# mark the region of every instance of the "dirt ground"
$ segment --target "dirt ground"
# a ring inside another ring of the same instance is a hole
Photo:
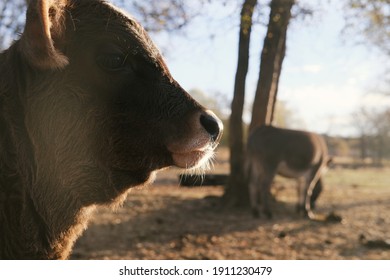
[[[132,190],[123,206],[116,210],[101,208],[95,214],[87,230],[75,245],[71,259],[295,259],[390,259],[390,188],[368,188],[354,184],[326,185],[323,194],[318,198],[317,213],[329,213],[333,211],[342,217],[342,221],[338,223],[310,221],[301,217],[295,212],[296,194],[294,183],[275,184],[273,189],[277,200],[273,203],[274,216],[273,220],[253,219],[248,210],[226,209],[221,206],[219,197],[223,194],[223,186],[188,188],[180,187],[178,179],[179,170],[171,169],[159,173],[153,185]],[[214,172],[228,172],[227,153],[219,153]]]

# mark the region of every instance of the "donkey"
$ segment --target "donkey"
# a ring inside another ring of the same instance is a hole
[[[325,141],[320,135],[310,132],[278,128],[271,126],[261,126],[253,131],[248,138],[247,149],[247,167],[249,183],[249,188],[252,211],[254,216],[258,217],[261,211],[266,217],[271,218],[272,214],[269,204],[269,200],[271,184],[276,174],[289,178],[297,179],[298,183],[298,198],[297,211],[302,212],[310,218],[314,218],[313,208],[315,207],[315,203],[322,190],[322,185],[321,176],[327,168],[330,159]]]
[[[24,32],[19,39],[7,50],[0,54],[0,259],[67,259],[75,241],[85,228],[92,211],[98,205],[117,205],[124,201],[130,188],[152,182],[156,171],[171,166],[186,168],[201,168],[207,164],[220,139],[223,127],[221,121],[212,113],[196,102],[172,77],[160,53],[140,24],[130,16],[104,1],[98,0],[31,0],[28,7]]]

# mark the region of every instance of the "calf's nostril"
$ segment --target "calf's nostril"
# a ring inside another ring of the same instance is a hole
[[[215,142],[219,139],[222,132],[223,128],[222,122],[216,117],[208,113],[200,115],[200,122],[201,124],[209,134],[213,141]]]

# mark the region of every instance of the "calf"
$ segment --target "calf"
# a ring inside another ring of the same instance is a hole
[[[297,207],[298,211],[302,211],[311,218],[314,218],[313,208],[322,188],[321,176],[327,166],[329,159],[326,143],[320,135],[309,132],[277,128],[272,126],[261,126],[253,131],[249,137],[247,147],[247,162],[251,205],[254,216],[258,216],[262,211],[269,219],[272,215],[269,204],[269,200],[271,184],[276,174],[289,178],[295,178],[299,182],[298,187],[298,203]]]
[[[62,259],[67,258],[76,239],[85,228],[90,214],[96,205],[116,205],[124,200],[129,188],[151,182],[155,171],[173,165],[183,168],[200,168],[208,162],[221,136],[222,125],[220,120],[190,97],[172,77],[162,57],[142,27],[131,17],[104,1],[96,0],[31,0],[28,6],[25,29],[20,39],[0,55],[0,259]]]

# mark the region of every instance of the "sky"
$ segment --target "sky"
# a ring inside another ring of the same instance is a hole
[[[342,34],[344,23],[340,1],[331,1],[331,4],[319,12],[315,18],[292,21],[288,31],[287,51],[283,66],[280,82],[278,96],[300,121],[295,128],[336,135],[352,135],[356,133],[350,115],[362,106],[378,109],[390,106],[390,97],[374,93],[385,70],[390,68],[389,58],[369,46],[356,43],[354,38]],[[188,28],[190,32],[185,36],[155,37],[157,44],[161,44],[169,67],[176,80],[187,90],[197,88],[211,95],[220,92],[231,101],[233,92],[238,50],[238,21],[228,17],[229,7],[226,11],[216,10],[211,12],[219,19],[215,21],[207,21],[200,19]],[[247,88],[246,102],[252,103],[258,79],[260,56],[265,28],[259,25],[252,30],[250,58],[250,67],[246,84]],[[216,33],[211,40],[210,33]],[[268,10],[263,17],[268,18]]]

